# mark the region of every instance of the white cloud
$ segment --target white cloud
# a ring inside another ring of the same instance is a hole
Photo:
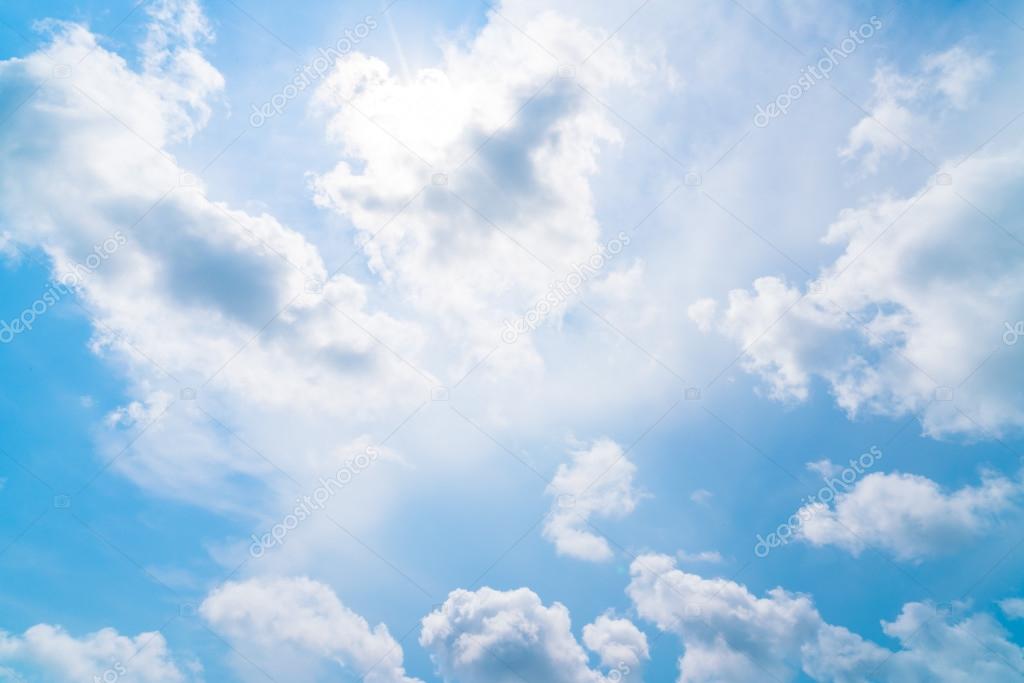
[[[827,459],[824,459],[816,461],[810,462],[805,465],[807,469],[818,474],[822,479],[830,479],[842,473],[844,467]]]
[[[808,598],[777,589],[760,599],[752,595],[741,585],[720,579],[707,579],[675,569],[675,561],[667,556],[645,555],[637,558],[631,565],[631,581],[627,591],[641,617],[654,622],[661,629],[675,632],[683,638],[686,651],[680,662],[683,682],[758,680],[768,674],[782,681],[792,676],[787,661],[802,643],[813,640],[821,620]]]
[[[606,614],[597,618],[594,623],[586,625],[583,630],[583,642],[588,649],[598,655],[601,665],[609,670],[617,670],[624,675],[620,680],[641,680],[641,668],[644,660],[649,657],[648,642],[645,634],[638,629],[631,621]]]
[[[974,53],[962,46],[956,46],[942,53],[926,56],[923,61],[923,68],[926,74],[931,75],[934,80],[934,88],[947,98],[954,107],[963,108],[967,106],[980,83],[992,73],[992,64],[987,56]]]
[[[847,144],[840,152],[840,156],[849,159],[864,153],[862,164],[870,173],[876,171],[883,156],[897,152],[904,154],[906,150],[905,143],[914,135],[914,127],[919,122],[907,105],[918,97],[924,84],[920,79],[904,75],[890,67],[879,67],[872,78],[874,90],[873,101],[870,107],[870,116],[866,116],[856,123],[849,133]]]
[[[979,82],[989,75],[991,67],[987,57],[974,53],[962,46],[956,46],[944,52],[925,56],[919,72],[911,75],[903,74],[891,67],[878,68],[873,78],[874,94],[869,116],[862,118],[849,133],[847,144],[840,152],[841,157],[851,159],[862,155],[862,164],[870,172],[876,172],[883,157],[896,153],[906,155],[909,145],[920,146],[925,138],[920,134],[931,126],[928,118],[949,107],[963,109],[970,103]]]
[[[148,5],[146,11],[153,20],[147,28],[147,35],[141,47],[143,56],[143,77],[151,80],[152,85],[158,87],[165,98],[169,96],[187,110],[179,113],[177,123],[188,138],[206,124],[210,116],[209,97],[223,89],[224,81],[220,73],[205,60],[198,48],[205,42],[213,39],[213,32],[197,0],[159,0]]]
[[[590,667],[587,655],[572,633],[569,612],[563,604],[544,605],[536,594],[525,588],[509,591],[484,588],[474,592],[459,589],[450,593],[444,604],[423,619],[420,644],[429,651],[438,670],[445,681],[463,683],[508,683],[525,680],[552,683],[604,683],[617,680],[640,681],[640,663],[648,657],[647,639],[630,621],[604,615],[584,628],[584,642],[610,670],[606,675]]]
[[[906,683],[924,680],[941,680],[953,683],[969,683],[976,681],[999,683],[1019,681],[1024,674],[1024,649],[1010,641],[1006,631],[988,614],[966,615],[953,622],[947,614],[931,605],[919,603],[907,603],[894,621],[882,623],[884,632],[903,646],[886,666],[894,683]]]
[[[312,681],[338,667],[368,683],[414,683],[419,680],[405,675],[402,649],[383,624],[371,628],[365,619],[342,604],[330,587],[306,578],[252,579],[242,582],[230,582],[214,590],[200,606],[200,615],[219,633],[228,639],[236,649],[275,677],[291,681]],[[244,671],[248,665],[243,662],[238,665]]]
[[[679,550],[676,554],[680,561],[687,563],[720,563],[724,559],[718,551],[708,551],[690,552]]]
[[[815,681],[834,683],[865,683],[876,680],[900,683],[934,680],[963,682],[982,680],[1002,683],[1019,680],[1024,670],[1024,652],[990,616],[984,614],[966,615],[944,613],[927,603],[907,603],[894,622],[882,622],[884,633],[899,642],[902,649],[889,651],[842,627],[825,623],[810,597],[775,588],[759,599],[739,583],[721,579],[709,579],[680,571],[669,556],[647,555],[636,558],[631,567],[632,579],[627,591],[640,615],[681,638],[686,650],[680,661],[680,683],[740,683],[768,678],[780,681],[793,681],[801,671]]]
[[[591,517],[617,519],[630,514],[636,507],[643,494],[634,487],[633,480],[636,470],[635,464],[627,458],[619,445],[608,439],[598,439],[587,449],[578,449],[571,452],[571,461],[560,465],[546,491],[554,498],[551,510],[543,530],[544,536],[555,544],[558,553],[579,559],[594,561],[606,561],[614,557],[608,541],[589,527],[588,523]]]
[[[9,668],[0,667],[0,679],[8,680],[4,675],[10,675],[12,681],[33,681],[37,683],[63,683],[70,680],[90,681],[114,678],[141,683],[183,683],[201,680],[198,664],[190,662],[183,665],[174,662],[163,635],[158,632],[141,633],[135,637],[121,635],[109,627],[77,639],[59,626],[39,624],[30,628],[19,636],[0,631],[0,664],[9,665]]]
[[[965,487],[947,492],[936,482],[922,476],[899,473],[872,473],[857,482],[852,489],[844,492],[845,486],[841,481],[837,485],[838,494],[832,503],[814,502],[796,513],[804,521],[798,532],[798,536],[816,546],[835,545],[857,556],[867,548],[880,549],[902,560],[918,560],[931,555],[953,552],[971,540],[989,531],[1001,515],[1015,508],[1024,491],[1022,483],[991,473],[984,474],[980,485]]]
[[[1011,619],[1024,619],[1024,599],[1018,598],[1010,598],[999,601],[999,605],[1005,615]]]
[[[690,500],[701,505],[708,505],[712,499],[714,495],[713,493],[705,489],[697,489],[691,493]]]
[[[1021,152],[1011,151],[1000,154],[974,157],[957,166],[940,169],[952,178],[952,185],[931,185],[904,199],[878,198],[857,209],[845,210],[827,232],[826,242],[845,244],[845,252],[804,290],[773,276],[756,279],[752,291],[734,290],[729,294],[727,307],[709,323],[705,314],[697,317],[702,326],[710,325],[747,350],[743,367],[764,377],[775,399],[799,401],[807,399],[812,377],[825,379],[839,406],[853,416],[866,412],[896,417],[912,414],[921,415],[925,433],[938,437],[956,434],[993,437],[1024,427],[1024,412],[1018,397],[1022,366],[1002,339],[1008,321],[1016,321],[1024,307],[1023,245],[1008,229],[1022,209]]]
[[[598,40],[592,31],[551,11],[543,11],[515,26],[494,16],[467,45],[445,45],[442,64],[419,70],[407,80],[393,74],[382,60],[356,53],[345,58],[317,91],[316,104],[328,117],[328,137],[338,144],[347,160],[315,178],[317,201],[347,216],[365,239],[363,249],[373,272],[387,285],[394,288],[422,314],[428,314],[457,350],[483,352],[498,344],[503,319],[521,316],[550,286],[597,250],[601,232],[589,183],[603,145],[621,140],[606,111],[581,88],[600,94],[611,84],[632,83],[639,68],[614,38],[572,77],[558,76],[560,65],[580,63]],[[562,64],[537,44],[565,56]]]

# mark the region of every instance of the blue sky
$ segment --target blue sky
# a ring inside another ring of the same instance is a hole
[[[575,2],[279,3],[149,0],[139,3],[9,3],[0,12],[0,377],[0,681],[496,681],[1024,681],[1024,556],[1021,552],[1024,331],[1021,77],[1024,12],[1012,3],[751,3]],[[756,543],[785,533],[788,539],[762,554]]]

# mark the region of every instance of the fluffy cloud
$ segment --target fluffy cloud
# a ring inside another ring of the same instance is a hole
[[[670,556],[646,555],[637,558],[631,566],[632,579],[627,591],[641,616],[654,622],[662,630],[678,634],[686,649],[680,661],[680,683],[737,683],[769,677],[781,681],[794,680],[801,671],[815,681],[834,683],[864,683],[882,679],[895,683],[910,683],[923,680],[1016,682],[1024,671],[1024,652],[990,616],[949,614],[927,603],[907,603],[895,621],[882,623],[884,632],[902,645],[901,650],[889,651],[842,627],[825,623],[809,597],[775,588],[760,599],[738,583],[722,579],[708,579],[678,570]]]
[[[588,521],[591,517],[620,518],[632,513],[642,496],[632,482],[637,467],[625,456],[621,447],[610,439],[599,439],[588,449],[572,450],[570,463],[560,465],[554,477],[547,488],[547,493],[554,498],[551,511],[543,530],[544,536],[555,544],[557,553],[584,560],[603,561],[611,559],[613,554],[608,541],[588,528]]]
[[[853,416],[866,412],[890,416],[921,415],[925,433],[938,437],[955,434],[991,437],[1019,429],[1024,423],[1020,394],[1021,368],[1013,348],[1002,341],[1009,321],[1016,321],[1024,307],[1024,273],[1019,255],[1024,246],[1007,228],[1023,210],[1021,187],[1024,183],[1020,151],[975,156],[956,166],[943,167],[939,176],[952,184],[932,184],[906,198],[879,198],[857,209],[845,210],[827,232],[826,243],[845,244],[845,252],[803,289],[774,276],[756,279],[752,290],[732,290],[724,311],[706,299],[691,307],[691,316],[703,329],[716,329],[746,349],[744,367],[767,380],[772,396],[781,400],[806,400],[813,376],[826,380],[839,406]]]
[[[520,316],[558,279],[599,251],[600,235],[589,178],[595,173],[601,145],[620,140],[605,111],[587,92],[601,93],[611,85],[633,82],[640,68],[613,38],[576,74],[559,67],[583,62],[600,35],[551,11],[539,13],[518,26],[493,17],[467,46],[446,45],[442,63],[400,79],[381,61],[358,53],[347,57],[317,91],[316,103],[328,116],[328,134],[348,159],[315,179],[318,202],[348,216],[360,233],[369,265],[384,283],[396,288],[420,313],[429,315],[456,348],[486,351],[498,343],[503,319]]]
[[[65,681],[122,680],[140,683],[182,683],[201,680],[196,663],[180,666],[173,661],[163,635],[158,632],[142,633],[134,637],[120,635],[109,627],[77,639],[58,626],[40,624],[30,628],[20,636],[0,632],[0,667],[0,680],[16,682],[29,680],[39,683],[61,683]]]
[[[444,681],[463,683],[508,683],[524,680],[558,683],[602,683],[621,680],[640,681],[640,663],[648,657],[647,638],[629,621],[604,615],[584,628],[584,642],[610,670],[606,675],[589,667],[587,655],[572,633],[569,613],[566,607],[558,603],[546,607],[536,594],[524,588],[508,592],[484,588],[474,592],[459,590],[453,591],[442,606],[423,619],[420,644],[429,651]]]
[[[258,579],[228,583],[213,591],[200,606],[200,615],[219,633],[228,639],[237,650],[272,674],[281,676],[282,680],[320,680],[318,676],[338,665],[369,683],[415,683],[418,679],[407,677],[404,671],[402,649],[383,624],[372,628],[365,619],[344,606],[329,586],[304,578]]]
[[[759,679],[767,674],[784,681],[792,676],[787,661],[803,643],[813,641],[820,625],[820,618],[809,598],[776,589],[760,600],[751,594],[741,585],[721,579],[707,579],[675,569],[675,561],[668,556],[646,555],[637,558],[631,565],[632,580],[627,590],[641,617],[653,621],[660,629],[675,632],[683,638],[687,650],[680,662],[681,680],[687,683],[703,681],[742,681]]]
[[[857,555],[868,547],[883,550],[902,560],[918,560],[930,555],[954,551],[968,541],[989,530],[1001,514],[1013,509],[1024,493],[1022,482],[986,472],[979,486],[968,486],[947,492],[937,483],[923,476],[898,473],[873,473],[864,477],[850,490],[838,493],[832,503],[815,502],[804,507],[796,514],[804,520],[797,535],[816,546],[835,545]]]
[[[641,680],[641,667],[643,662],[649,655],[646,635],[627,619],[615,618],[607,614],[599,617],[594,623],[586,625],[583,630],[583,641],[587,648],[598,655],[602,666],[610,670],[617,670],[624,675],[619,680]]]
[[[423,339],[419,329],[367,308],[367,290],[347,275],[329,277],[319,252],[304,236],[266,214],[253,214],[208,198],[202,183],[168,151],[204,126],[224,79],[203,57],[198,48],[213,36],[196,0],[167,0],[145,5],[150,17],[138,70],[100,44],[85,27],[53,22],[49,44],[26,57],[0,62],[0,100],[17,104],[0,132],[0,158],[19,169],[0,180],[0,217],[12,245],[51,260],[54,280],[71,283],[94,328],[92,348],[124,374],[132,400],[113,414],[100,438],[111,457],[133,442],[133,457],[118,458],[112,467],[147,488],[199,504],[239,511],[242,487],[251,495],[263,485],[273,494],[282,475],[262,457],[226,431],[242,431],[276,462],[288,461],[292,476],[311,478],[332,470],[334,443],[323,444],[324,433],[336,440],[338,416],[348,419],[341,442],[397,424],[428,396],[432,378],[414,362]],[[283,419],[296,428],[285,438],[277,427]],[[181,401],[197,395],[203,406]]]

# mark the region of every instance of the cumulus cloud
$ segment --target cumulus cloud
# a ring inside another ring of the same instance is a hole
[[[894,652],[871,642],[845,628],[825,622],[809,597],[776,587],[759,599],[742,585],[725,579],[709,579],[677,569],[672,558],[662,555],[644,555],[633,561],[628,593],[641,617],[680,637],[686,649],[680,661],[680,683],[742,683],[767,677],[781,681],[795,680],[800,673],[823,683],[865,683],[876,680],[904,683],[926,680],[1016,682],[1024,671],[1024,649],[1009,640],[1008,633],[986,614],[962,615],[964,605],[957,605],[953,614],[928,603],[907,603],[894,621],[882,623],[883,631],[902,645]]]
[[[624,517],[635,509],[643,494],[632,483],[637,466],[624,455],[622,447],[608,439],[598,439],[587,449],[572,450],[570,463],[562,463],[545,491],[554,498],[551,510],[543,529],[543,536],[554,543],[558,553],[579,559],[594,561],[607,561],[614,556],[608,541],[588,527],[588,520],[592,517],[616,519]]]
[[[703,681],[742,681],[759,679],[767,673],[784,681],[792,676],[787,661],[802,643],[813,641],[820,625],[820,618],[809,598],[777,589],[760,599],[749,593],[742,585],[719,579],[707,579],[675,569],[675,560],[667,556],[645,555],[637,558],[631,565],[631,580],[627,591],[641,617],[652,621],[661,629],[675,632],[683,638],[687,650],[680,663],[684,683]]]
[[[984,473],[981,484],[947,491],[936,482],[923,476],[895,472],[868,474],[850,490],[838,493],[831,503],[813,502],[796,513],[804,521],[798,532],[799,537],[816,546],[835,545],[857,556],[869,547],[882,550],[901,560],[919,560],[930,555],[953,552],[969,541],[990,530],[1002,514],[1016,508],[1024,490],[1022,483],[993,473]]]
[[[541,11],[518,25],[493,17],[467,45],[445,45],[443,61],[435,67],[420,69],[407,80],[396,76],[382,60],[356,53],[345,58],[318,90],[315,103],[328,117],[327,132],[347,159],[314,179],[317,201],[349,217],[361,235],[363,249],[373,272],[386,284],[397,289],[422,314],[428,314],[458,350],[490,349],[498,342],[503,320],[520,316],[558,279],[599,251],[601,233],[590,185],[602,146],[621,139],[607,112],[588,93],[603,93],[610,85],[632,83],[641,69],[614,38],[578,73],[559,72],[560,65],[581,63],[600,39],[599,34],[552,11]],[[562,61],[538,45],[548,46]]]
[[[777,277],[759,277],[751,290],[733,290],[721,312],[705,302],[690,312],[701,326],[719,331],[747,350],[743,367],[765,379],[774,398],[786,401],[805,401],[814,377],[825,379],[837,403],[852,417],[865,412],[889,416],[920,415],[925,433],[937,437],[959,434],[975,437],[995,437],[1024,427],[1024,413],[1019,397],[1022,366],[1002,338],[1008,322],[1017,320],[1024,305],[1023,243],[1006,228],[1023,209],[1021,151],[976,156],[940,171],[952,184],[927,186],[907,198],[877,198],[856,209],[844,210],[825,236],[826,243],[845,244],[845,252],[805,287],[794,286]]]
[[[601,665],[610,670],[617,670],[624,675],[620,680],[640,680],[642,662],[649,657],[647,637],[629,619],[615,618],[608,614],[600,616],[594,623],[586,625],[583,630],[583,640],[586,648],[598,655]]]
[[[606,674],[590,667],[587,655],[572,633],[568,609],[558,602],[546,607],[536,594],[525,588],[509,591],[484,588],[474,592],[461,589],[451,592],[442,607],[423,618],[420,644],[429,651],[437,669],[445,681],[464,683],[508,683],[525,680],[553,683],[603,683],[622,680],[641,681],[640,664],[649,657],[646,637],[630,621],[605,615],[584,628],[584,644],[599,657],[602,666],[610,669]]]
[[[28,629],[20,636],[0,631],[0,676],[1,680],[22,681],[33,681],[37,683],[61,683],[71,680],[83,681],[121,679],[143,683],[184,683],[201,681],[200,668],[195,662],[176,663],[172,657],[163,634],[156,632],[141,633],[135,637],[121,635],[114,629],[108,628],[76,638],[59,626],[39,624]]]
[[[306,578],[285,578],[281,579],[252,579],[241,582],[229,582],[211,592],[201,605],[199,612],[212,628],[231,642],[233,647],[273,675],[281,676],[282,680],[313,681],[338,666],[368,683],[415,683],[419,680],[405,675],[402,649],[383,624],[371,627],[364,618],[343,605],[329,586]]]

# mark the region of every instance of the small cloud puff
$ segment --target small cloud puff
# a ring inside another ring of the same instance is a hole
[[[551,510],[543,530],[544,537],[553,542],[558,553],[579,559],[598,562],[609,560],[614,556],[608,541],[596,531],[589,520],[593,517],[614,519],[625,517],[635,509],[643,494],[634,486],[635,464],[627,458],[621,447],[609,439],[598,439],[590,448],[572,451],[570,463],[561,464],[545,492],[554,498]]]

